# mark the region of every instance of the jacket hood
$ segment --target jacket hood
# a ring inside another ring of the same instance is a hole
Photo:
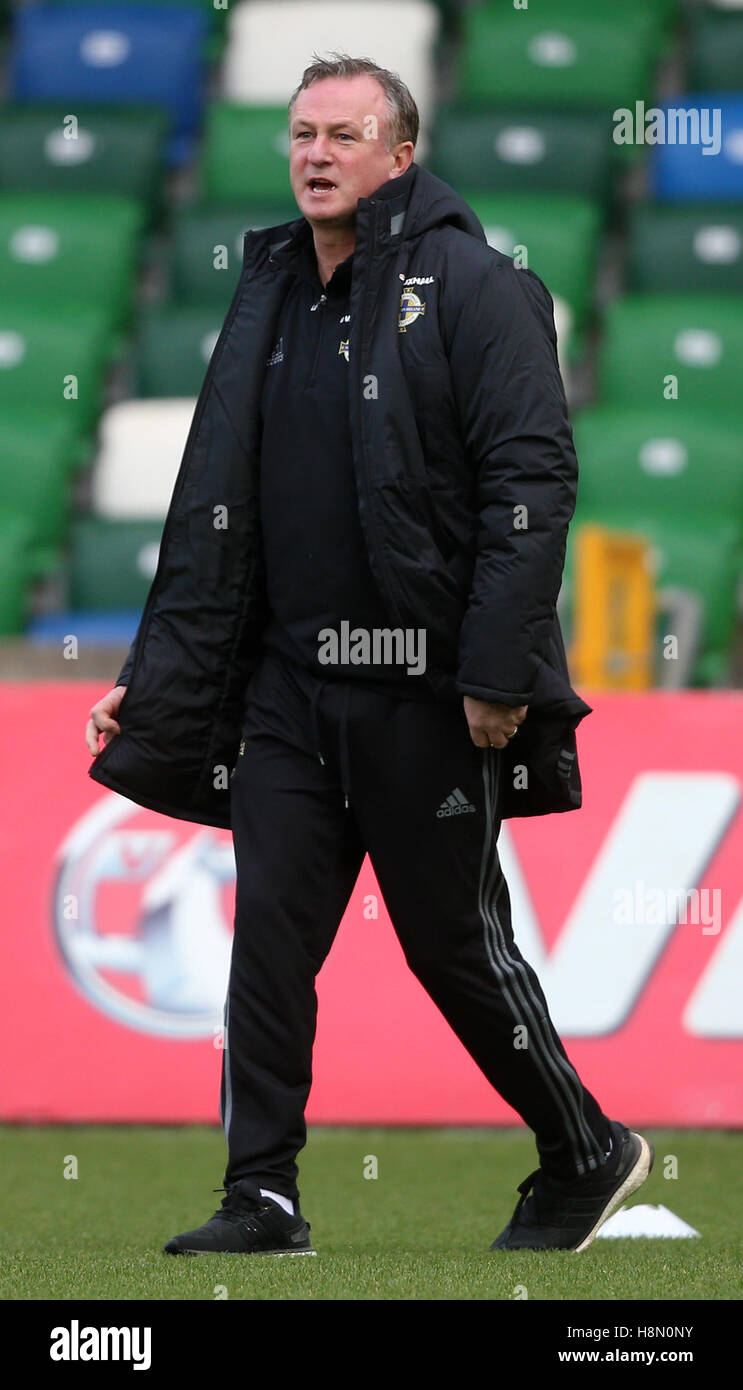
[[[404,174],[386,181],[367,197],[359,198],[357,206],[357,221],[364,222],[377,203],[383,202],[388,205],[390,220],[390,236],[400,236],[404,242],[437,227],[452,226],[471,235],[485,244],[487,239],[483,226],[468,204],[445,182],[413,161]],[[310,223],[301,215],[284,223],[266,230],[265,234],[270,240],[269,251],[273,252],[283,246]]]
[[[397,229],[394,224],[394,217],[404,213],[400,231],[404,241],[436,227],[453,226],[486,243],[487,239],[481,223],[467,203],[445,182],[413,161],[403,176],[387,180],[367,199],[359,199],[359,205],[382,201],[389,202],[395,210],[391,217],[393,234]]]

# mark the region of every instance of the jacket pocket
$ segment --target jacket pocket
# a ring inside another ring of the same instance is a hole
[[[530,709],[516,739],[509,741],[503,751],[502,786],[503,819],[530,816],[580,809],[582,803],[582,790],[575,730],[583,715],[551,716]]]

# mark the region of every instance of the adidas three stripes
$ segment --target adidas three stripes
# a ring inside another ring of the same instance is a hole
[[[274,651],[266,651],[250,681],[241,746],[231,781],[232,823],[237,871],[235,929],[225,1020],[220,1110],[228,1147],[225,1185],[243,1178],[297,1200],[297,1156],[306,1141],[304,1110],[309,1092],[316,1019],[315,977],[332,945],[366,851],[408,963],[486,1078],[534,1132],[541,1166],[556,1177],[574,1177],[596,1168],[610,1145],[609,1120],[577,1075],[552,1024],[538,978],[513,941],[508,890],[498,857],[500,749],[479,749],[471,740],[462,704],[408,701],[341,680],[324,681]]]

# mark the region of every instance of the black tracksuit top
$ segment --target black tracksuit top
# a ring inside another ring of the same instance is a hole
[[[262,640],[264,646],[278,651],[324,680],[345,679],[398,696],[431,701],[434,697],[426,681],[399,663],[357,664],[350,660],[329,665],[320,661],[318,633],[331,628],[339,634],[345,619],[350,636],[357,627],[370,631],[395,627],[386,613],[370,567],[359,514],[348,407],[349,313],[353,253],[337,265],[325,289],[320,279],[310,225],[292,252],[277,253],[276,259],[296,275],[280,313],[274,346],[267,360],[261,402],[260,507],[270,616]],[[417,634],[415,652],[421,649]]]

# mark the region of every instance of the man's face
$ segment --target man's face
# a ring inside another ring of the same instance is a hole
[[[297,96],[290,124],[290,177],[292,189],[300,211],[314,227],[348,227],[354,224],[358,199],[370,195],[391,177],[397,177],[409,167],[414,151],[412,142],[403,142],[391,151],[386,150],[387,106],[384,91],[375,79],[366,74],[350,78],[326,78],[313,84]],[[332,187],[313,184],[314,179],[323,180]]]

